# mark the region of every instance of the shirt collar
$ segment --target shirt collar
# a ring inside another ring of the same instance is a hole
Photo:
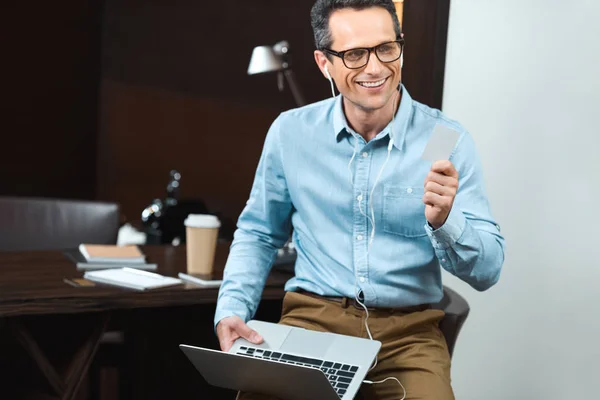
[[[393,127],[394,145],[397,149],[402,150],[407,129],[408,123],[412,115],[413,107],[413,102],[412,98],[402,83],[401,86],[401,100],[393,122]],[[342,96],[338,95],[335,100],[333,115],[333,126],[336,139],[339,142],[344,135],[352,134],[353,130],[348,125],[342,106]],[[384,135],[376,135],[379,137],[388,136],[392,122],[383,129]]]

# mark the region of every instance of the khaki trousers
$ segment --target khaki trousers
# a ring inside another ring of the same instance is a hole
[[[369,309],[368,325],[373,338],[382,342],[382,347],[377,357],[377,366],[367,374],[366,380],[379,381],[391,376],[399,379],[406,389],[406,400],[454,400],[450,377],[450,358],[445,339],[438,327],[439,321],[445,316],[442,310],[435,310],[425,306],[402,309]],[[310,294],[288,292],[284,298],[281,324],[315,330],[368,338],[365,323],[366,313],[363,309],[347,301],[334,300]],[[403,390],[395,380],[388,380],[384,383],[372,385],[364,383],[355,398],[362,400],[401,400],[403,395]],[[278,400],[269,396],[247,393],[238,393],[237,400]]]

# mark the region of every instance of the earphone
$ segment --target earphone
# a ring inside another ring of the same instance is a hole
[[[396,101],[399,91],[395,94],[392,104],[393,111],[392,120],[390,127],[390,139],[387,148],[387,157],[378,174],[372,188],[370,195],[368,199],[371,207],[371,218],[363,212],[362,207],[363,192],[360,189],[359,198],[359,210],[362,215],[370,221],[372,228],[366,254],[367,258],[375,235],[375,223],[374,208],[372,199],[377,184],[389,160],[394,143],[394,138],[393,127],[397,110],[395,106]],[[364,303],[359,300],[359,291],[357,285],[357,277],[355,272],[355,281],[354,285],[356,302],[364,309],[366,314],[365,321],[365,326],[370,340],[374,340],[368,325],[369,312]],[[389,380],[395,380],[401,387],[403,391],[403,395],[400,400],[406,399],[406,390],[400,380],[394,377],[388,377],[379,381],[363,380],[364,383],[371,384],[378,384],[383,383]],[[348,168],[350,175],[350,180],[352,187],[354,187],[353,176],[351,166],[356,156],[358,144],[358,138],[355,137],[355,141],[353,154],[348,164]],[[332,97],[336,98],[334,87],[333,80],[326,64],[324,67],[325,74],[331,85]],[[374,363],[369,370],[370,371],[377,366],[378,360],[376,356]],[[403,51],[400,57],[401,70],[403,67]]]
[[[371,209],[371,217],[364,213],[362,209],[362,200],[363,194],[362,189],[359,194],[359,210],[362,215],[368,219],[372,227],[369,243],[365,257],[368,256],[375,234],[375,225],[374,208],[372,199],[377,184],[389,160],[394,141],[393,127],[397,110],[395,106],[397,96],[399,92],[397,92],[394,97],[392,104],[393,109],[392,120],[390,127],[390,140],[387,147],[387,157],[378,174],[372,188],[369,198]],[[369,313],[368,309],[365,305],[358,297],[359,293],[356,283],[356,271],[355,273],[355,301],[364,309],[366,314],[365,321],[365,326],[370,340],[374,340],[368,324]],[[406,399],[406,390],[400,380],[394,377],[388,377],[379,381],[362,380],[366,384],[380,384],[390,380],[395,380],[401,386],[403,393],[401,400]],[[353,154],[348,165],[348,169],[350,174],[350,182],[354,187],[353,176],[351,166],[356,156],[358,144],[358,138],[355,138]],[[334,92],[333,81],[326,65],[324,69],[331,86],[332,92],[332,98],[336,97]],[[369,370],[370,371],[376,367],[378,360],[376,356],[374,363]],[[403,61],[401,58],[401,66]]]
[[[335,98],[336,97],[334,87],[333,80],[328,70],[328,68],[326,64],[324,68],[324,69],[331,86],[332,96],[333,97]]]
[[[392,121],[390,127],[390,140],[387,147],[387,156],[385,161],[377,176],[370,194],[369,199],[371,207],[371,218],[362,211],[362,203],[360,199],[359,204],[359,212],[368,219],[371,224],[372,228],[369,240],[367,256],[374,238],[375,232],[375,225],[374,208],[372,199],[377,183],[383,171],[389,160],[391,151],[394,143],[393,125],[394,125],[396,111],[395,106],[396,98],[399,92],[396,92],[392,104],[393,111],[392,116]],[[352,172],[350,168],[355,158],[358,144],[358,139],[355,138],[355,144],[353,154],[347,167],[350,173],[350,180],[353,187],[354,185]],[[332,78],[327,65],[324,65],[324,72],[331,85],[332,97],[336,97]],[[403,65],[403,51],[400,57],[401,69]],[[363,194],[361,189],[359,196],[362,199]]]
[[[367,218],[371,224],[372,227],[368,245],[367,256],[370,250],[370,247],[374,239],[375,233],[375,222],[373,201],[372,200],[375,189],[380,178],[389,160],[394,143],[394,138],[393,127],[395,119],[395,114],[397,110],[395,107],[395,103],[399,92],[396,92],[392,104],[393,109],[392,120],[390,127],[390,140],[387,147],[387,157],[379,172],[373,185],[373,187],[369,196],[369,201],[371,208],[371,218],[363,212],[361,202],[359,202],[359,210],[363,216]],[[350,173],[351,184],[354,185],[352,172],[350,168],[355,158],[357,149],[358,139],[355,139],[355,143],[353,155],[348,165],[348,169]],[[359,195],[362,199],[363,194],[361,190]]]

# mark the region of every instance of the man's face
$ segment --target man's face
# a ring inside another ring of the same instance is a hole
[[[341,58],[330,55],[331,63],[321,51],[316,51],[315,55],[317,63],[323,72],[326,65],[340,93],[354,105],[366,111],[372,111],[380,109],[389,102],[399,84],[401,76],[400,60],[387,63],[380,62],[374,51],[370,53],[368,62],[365,66],[358,69],[351,69],[346,67]],[[355,48],[373,47],[397,39],[392,18],[388,11],[378,6],[358,11],[350,9],[336,10],[330,17],[329,25],[333,41],[330,49],[339,52]]]

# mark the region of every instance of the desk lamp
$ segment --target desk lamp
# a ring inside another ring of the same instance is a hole
[[[280,91],[284,91],[284,77],[287,82],[298,107],[305,105],[306,103],[297,83],[295,76],[290,67],[289,55],[290,49],[287,41],[281,41],[272,46],[258,46],[254,48],[252,54],[247,73],[251,75],[264,73],[277,72],[278,82],[278,87]]]

